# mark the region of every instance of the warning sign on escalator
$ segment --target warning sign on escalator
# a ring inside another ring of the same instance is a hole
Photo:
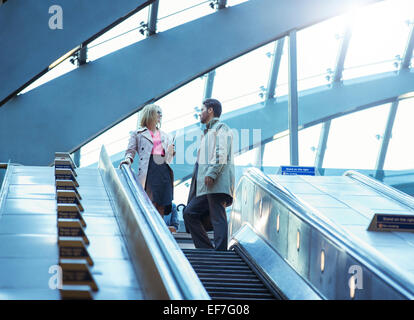
[[[403,231],[414,232],[414,215],[405,214],[386,214],[376,213],[368,229],[368,230],[373,231]]]

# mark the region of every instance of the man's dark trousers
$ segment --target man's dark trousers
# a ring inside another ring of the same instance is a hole
[[[228,229],[225,205],[228,195],[219,193],[215,194],[208,194],[192,198],[183,212],[183,216],[187,226],[191,234],[194,244],[196,248],[208,248],[223,251],[227,250],[227,237]],[[214,247],[209,239],[203,222],[205,222],[209,215],[214,232]]]

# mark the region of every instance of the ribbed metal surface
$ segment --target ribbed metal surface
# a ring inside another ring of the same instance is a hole
[[[182,249],[212,299],[223,299],[227,300],[234,299],[246,300],[261,299],[276,299],[266,286],[262,282],[242,258],[234,251],[217,251],[206,249]]]

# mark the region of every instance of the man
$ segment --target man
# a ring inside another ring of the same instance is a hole
[[[233,141],[232,133],[229,127],[219,120],[222,110],[221,103],[215,99],[206,99],[203,103],[200,115],[200,123],[207,125],[202,136],[196,162],[194,169],[187,207],[184,209],[183,216],[186,226],[190,232],[196,248],[205,248],[223,251],[227,250],[227,220],[225,208],[231,205],[233,200],[234,182],[234,174],[233,151],[232,145]],[[214,247],[206,232],[214,229]]]

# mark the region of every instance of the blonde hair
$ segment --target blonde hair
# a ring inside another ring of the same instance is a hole
[[[149,124],[153,121],[158,121],[157,112],[162,112],[161,108],[157,105],[153,104],[147,104],[140,112],[140,119],[139,123],[141,127],[148,127],[148,123]],[[161,121],[156,124],[158,130],[161,126]]]

